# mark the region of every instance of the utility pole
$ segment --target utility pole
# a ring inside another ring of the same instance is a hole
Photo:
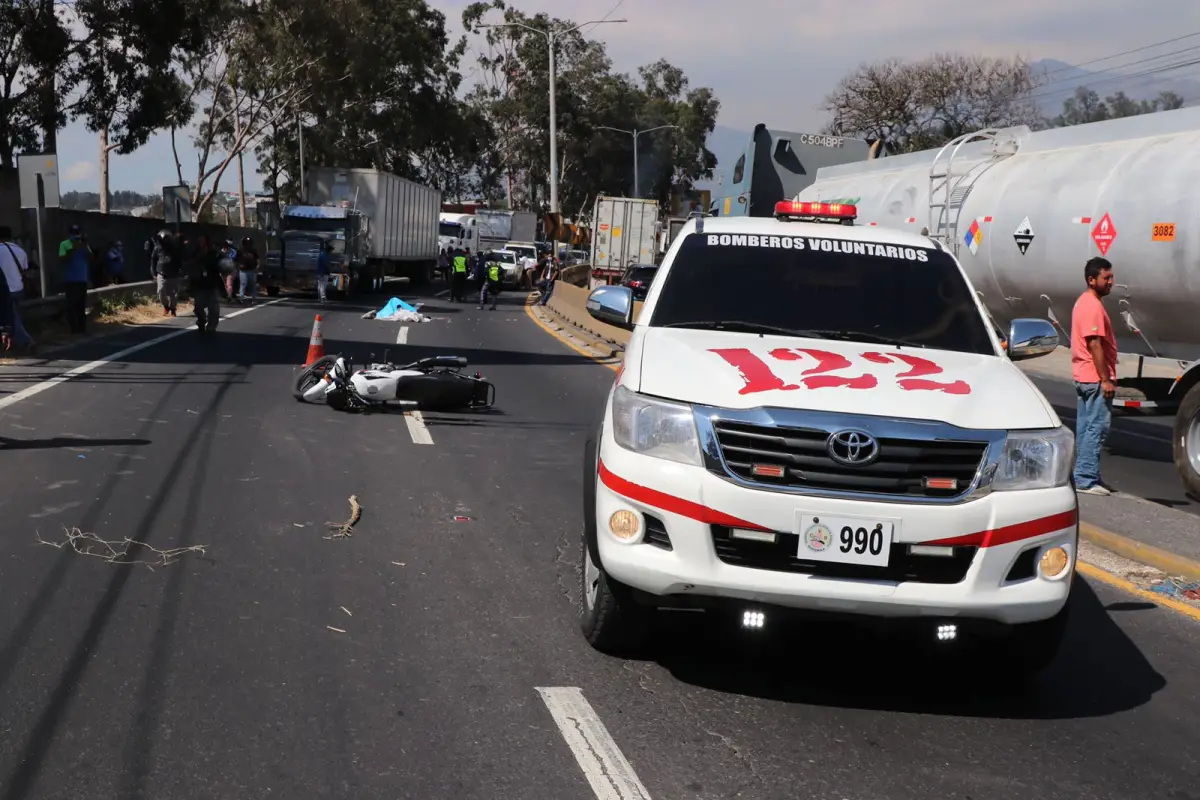
[[[549,100],[549,168],[550,213],[555,214],[560,213],[558,186],[557,124],[556,111],[556,85],[555,44],[557,39],[588,25],[626,23],[626,19],[602,19],[581,23],[559,31],[537,28],[524,23],[514,22],[491,24],[480,24],[480,28],[493,28],[516,27],[547,37],[548,50]],[[552,254],[557,258],[557,241]]]
[[[668,124],[645,130],[628,130],[607,126],[597,126],[598,129],[608,130],[627,134],[632,136],[633,142],[633,192],[634,198],[640,198],[639,165],[639,160],[638,137],[643,134],[665,129],[679,129],[679,126]]]

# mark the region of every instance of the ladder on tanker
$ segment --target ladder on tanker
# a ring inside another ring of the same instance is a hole
[[[958,231],[962,208],[976,180],[994,164],[1016,153],[1017,142],[1013,139],[1003,140],[999,138],[1002,130],[992,128],[962,135],[950,141],[939,150],[930,168],[928,202],[928,235],[943,242],[956,257],[963,242]],[[967,170],[956,176],[954,169],[955,161],[964,145],[976,142],[994,142],[989,156],[972,164]]]

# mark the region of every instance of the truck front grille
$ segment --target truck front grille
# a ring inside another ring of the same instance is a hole
[[[712,526],[712,540],[719,560],[732,566],[852,580],[869,580],[895,583],[912,582],[947,585],[963,581],[979,548],[972,546],[954,547],[952,556],[930,556],[909,554],[907,544],[893,543],[887,567],[880,567],[815,561],[798,558],[799,536],[793,533],[776,533],[774,542],[751,541],[732,538],[729,527]]]
[[[965,494],[970,487],[987,451],[987,442],[879,438],[879,457],[867,466],[845,466],[831,459],[826,448],[829,431],[817,429],[775,427],[727,420],[714,420],[713,425],[721,454],[729,471],[744,480],[771,485],[892,495],[901,497],[952,498]],[[763,478],[761,470],[764,466],[783,468],[778,477]]]

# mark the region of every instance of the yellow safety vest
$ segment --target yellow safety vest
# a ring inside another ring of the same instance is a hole
[[[467,270],[467,259],[463,256],[456,256],[454,259],[454,271],[460,273],[465,273]]]
[[[492,282],[500,282],[500,266],[494,262],[488,265],[488,279]]]

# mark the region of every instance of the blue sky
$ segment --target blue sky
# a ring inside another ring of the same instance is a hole
[[[825,122],[819,102],[838,79],[861,61],[889,57],[918,58],[940,50],[1003,56],[1019,54],[1031,59],[1052,58],[1076,64],[1200,30],[1200,4],[1194,0],[1160,0],[1151,15],[1123,0],[1016,0],[998,4],[987,0],[836,0],[744,0],[732,25],[728,0],[537,0],[520,0],[516,4],[529,13],[545,11],[579,21],[626,18],[628,23],[597,25],[588,34],[605,41],[617,70],[629,71],[663,56],[685,70],[694,84],[712,86],[722,102],[721,126],[749,131],[758,122],[789,130],[816,130]],[[168,134],[162,133],[133,155],[112,157],[110,188],[155,193],[177,181]],[[97,137],[74,123],[58,135],[62,190],[98,190]],[[196,155],[187,135],[181,135],[180,153],[186,181],[195,181]],[[456,33],[466,0],[430,0],[431,5],[445,11]],[[253,155],[246,158],[248,191],[260,188]],[[1165,47],[1154,54],[1200,44],[1199,39]],[[236,190],[236,175],[229,172],[221,188]],[[1198,67],[1171,73],[1180,77],[1197,77]],[[1122,58],[1098,66],[1119,66]]]

